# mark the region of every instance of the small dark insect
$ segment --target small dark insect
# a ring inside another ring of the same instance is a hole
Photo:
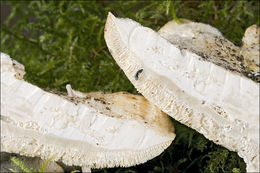
[[[135,80],[138,80],[139,78],[139,74],[142,73],[143,69],[141,69],[137,71],[135,75]]]

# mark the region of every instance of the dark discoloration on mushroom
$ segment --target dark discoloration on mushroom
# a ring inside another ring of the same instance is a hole
[[[200,34],[201,33],[196,33],[197,35],[188,41],[186,40],[176,39],[168,40],[172,43],[178,46],[181,50],[186,49],[202,57],[201,61],[202,60],[211,62],[228,70],[234,72],[251,79],[252,80],[259,83],[260,81],[260,77],[258,73],[252,71],[247,68],[245,63],[244,62],[246,58],[241,52],[240,47],[238,47],[228,40],[221,36],[218,36],[210,33],[206,33]],[[206,47],[200,46],[202,45],[206,45]]]
[[[141,69],[137,71],[135,75],[135,80],[138,80],[139,78],[139,74],[143,72],[143,69]]]
[[[104,100],[103,98],[94,98],[95,101],[98,101],[102,103],[103,104],[107,104]]]

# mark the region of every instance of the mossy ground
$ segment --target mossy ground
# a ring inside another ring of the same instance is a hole
[[[24,64],[27,72],[25,80],[44,88],[55,89],[61,91],[65,91],[66,84],[71,84],[74,89],[84,92],[97,91],[111,92],[124,91],[137,94],[136,90],[126,77],[109,53],[104,40],[104,26],[108,12],[110,11],[118,17],[127,17],[135,20],[139,22],[143,25],[157,30],[168,21],[177,18],[185,18],[190,20],[209,24],[217,28],[229,39],[235,43],[239,44],[246,28],[253,24],[259,24],[259,1],[139,1],[134,1],[19,1],[6,1],[0,3],[9,3],[12,7],[12,11],[9,17],[1,27],[1,51],[7,53],[13,58]],[[176,128],[176,138],[170,147],[163,153],[159,156],[144,164],[128,168],[119,168],[96,170],[92,172],[171,172],[175,173],[186,172],[245,172],[245,163],[237,154],[215,144],[206,139],[200,134],[193,130],[173,120]]]

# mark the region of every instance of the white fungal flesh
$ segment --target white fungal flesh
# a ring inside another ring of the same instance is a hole
[[[259,87],[257,83],[237,73],[235,73],[208,61],[204,60],[196,54],[184,49],[180,50],[177,45],[174,45],[149,28],[144,27],[132,20],[115,18],[110,12],[106,21],[105,33],[105,39],[110,52],[116,61],[139,92],[143,94],[148,100],[156,105],[166,113],[182,123],[196,130],[201,133],[207,138],[233,151],[237,151],[247,164],[247,171],[259,171]],[[142,70],[137,79],[135,77],[140,68]]]
[[[67,88],[71,97],[63,95],[59,95],[44,91],[38,87],[22,80],[24,72],[22,65],[12,60],[8,55],[1,53],[1,151],[16,153],[28,156],[38,156],[44,159],[49,158],[55,154],[55,160],[59,160],[68,165],[77,165],[92,168],[98,168],[120,166],[126,167],[146,162],[164,151],[171,143],[175,136],[173,126],[170,119],[155,106],[151,104],[141,96],[124,93],[107,94],[97,93],[84,94],[73,90],[67,85]],[[160,124],[166,124],[164,127]]]

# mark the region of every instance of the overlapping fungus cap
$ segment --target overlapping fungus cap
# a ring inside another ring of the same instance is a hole
[[[36,156],[47,159],[55,155],[54,160],[58,160],[63,162],[68,165],[75,165],[93,168],[99,168],[120,166],[125,167],[143,163],[157,156],[165,150],[171,143],[175,137],[173,125],[167,115],[162,112],[155,106],[147,101],[144,97],[125,93],[106,94],[99,92],[86,94],[72,90],[69,86],[67,88],[70,95],[60,94],[55,94],[44,90],[23,80],[22,77],[24,73],[23,67],[20,63],[16,69],[18,63],[11,59],[8,55],[1,53],[1,151],[15,153],[27,156]]]
[[[141,26],[140,24],[130,19],[121,19],[116,17],[109,13],[106,24],[105,31],[105,40],[109,50],[115,60],[131,82],[143,96],[173,118],[203,134],[208,139],[233,151],[237,151],[247,164],[247,171],[259,171],[259,86],[257,82],[259,77],[256,72],[248,71],[245,67],[244,58],[244,54],[241,54],[242,50],[226,39],[222,35],[217,29],[205,24],[185,22],[182,26],[175,23],[167,25],[158,33],[149,28]]]

